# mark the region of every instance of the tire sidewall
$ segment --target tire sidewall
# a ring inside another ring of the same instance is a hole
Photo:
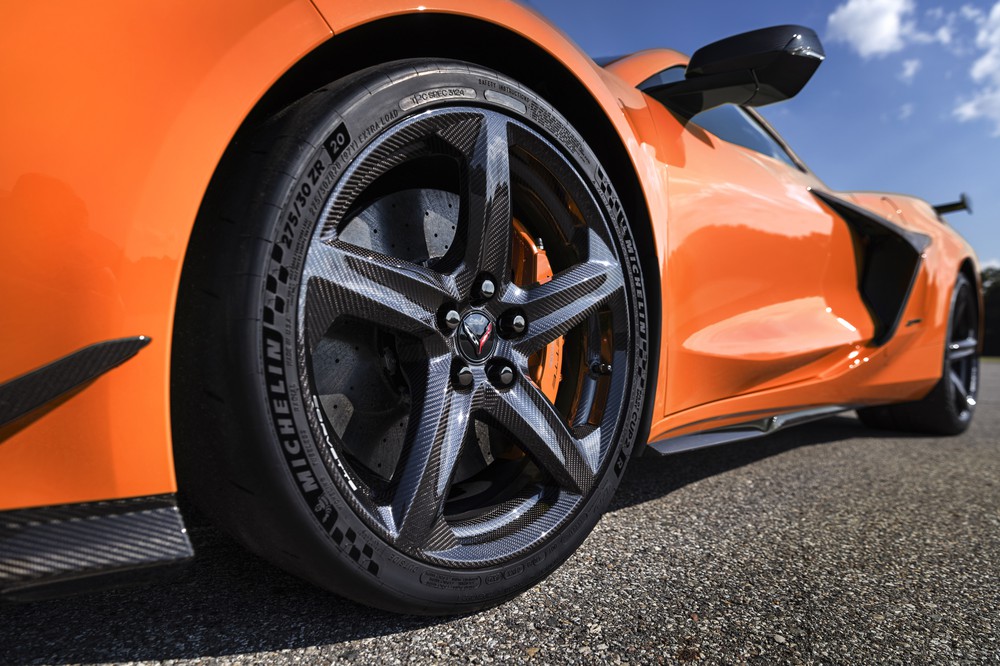
[[[467,611],[497,603],[519,593],[545,577],[577,548],[600,518],[620,480],[640,428],[648,373],[647,309],[638,252],[620,201],[607,175],[583,139],[554,109],[533,93],[498,74],[463,63],[443,61],[406,61],[379,67],[302,100],[275,119],[282,126],[309,129],[293,152],[278,206],[269,213],[269,253],[263,261],[259,300],[250,324],[250,355],[264,379],[259,395],[262,445],[282,470],[274,475],[291,504],[312,516],[310,537],[299,544],[301,565],[296,572],[317,583],[370,604],[401,611],[399,599],[409,599],[402,609],[417,612]],[[324,205],[354,158],[380,135],[402,121],[435,107],[484,106],[503,112],[536,129],[562,150],[584,178],[608,219],[625,274],[634,342],[631,379],[614,449],[592,493],[561,532],[524,554],[499,566],[459,570],[434,566],[393,549],[357,515],[336,477],[343,464],[324,439],[323,430],[301,384],[304,355],[298,346],[297,301],[306,254]],[[316,570],[316,562],[337,563],[325,573]],[[333,580],[344,575],[351,576],[349,585]]]

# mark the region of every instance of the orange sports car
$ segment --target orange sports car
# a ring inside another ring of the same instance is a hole
[[[692,55],[657,49],[597,64],[536,13],[509,0],[311,0],[62,3],[42,0],[12,5],[0,27],[0,217],[4,230],[0,251],[0,597],[32,599],[159,574],[194,555],[175,498],[180,491],[256,553],[313,583],[364,603],[407,613],[461,613],[502,602],[539,581],[568,557],[598,521],[631,456],[668,453],[765,434],[777,428],[853,408],[872,426],[941,433],[963,432],[975,411],[983,302],[974,252],[939,216],[950,209],[896,194],[830,192],[753,108],[796,95],[825,57],[815,32],[783,25],[723,39]]]

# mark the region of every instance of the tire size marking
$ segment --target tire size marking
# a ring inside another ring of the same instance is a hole
[[[341,123],[324,143],[324,147],[330,156],[331,160],[335,162],[340,154],[351,142],[351,138],[345,124]]]
[[[307,176],[299,186],[298,190],[290,201],[291,207],[286,216],[282,229],[280,241],[286,248],[291,249],[293,237],[301,219],[303,210],[307,205],[322,172],[326,169],[326,165],[321,160],[317,159],[308,172]]]
[[[341,123],[325,141],[324,146],[331,159],[333,172],[340,173],[346,168],[347,164],[369,140],[398,118],[400,114],[398,109],[390,109],[366,127],[353,139],[345,124]]]
[[[341,123],[333,132],[323,144],[333,163],[333,172],[340,173],[358,150],[360,145],[357,139],[352,140],[351,135],[348,130],[345,123]]]

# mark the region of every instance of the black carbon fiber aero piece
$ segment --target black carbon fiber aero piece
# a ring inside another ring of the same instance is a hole
[[[863,301],[872,315],[876,326],[875,344],[882,345],[892,338],[900,323],[922,263],[922,253],[932,241],[929,236],[903,228],[870,211],[824,191],[813,189],[812,194],[846,222],[851,231],[859,258],[858,271],[858,286]]]
[[[0,512],[0,601],[34,600],[132,582],[142,582],[163,577],[191,559],[194,553],[173,494],[118,500],[23,509]]]
[[[147,336],[133,337],[106,341],[90,345],[0,385],[0,427],[7,425],[96,378],[131,358],[152,341]]]

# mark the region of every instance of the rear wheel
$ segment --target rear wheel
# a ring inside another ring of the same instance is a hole
[[[407,61],[373,69],[319,91],[289,107],[243,143],[213,187],[185,273],[175,366],[180,478],[191,485],[203,505],[255,551],[325,588],[391,610],[421,613],[463,612],[497,603],[533,585],[569,556],[597,521],[615,488],[634,441],[643,403],[646,372],[644,286],[626,218],[595,156],[571,127],[538,96],[497,74],[457,62]]]
[[[970,426],[977,402],[979,382],[979,333],[978,300],[973,286],[964,275],[959,275],[953,290],[948,332],[945,347],[942,379],[925,398],[915,402],[861,409],[857,411],[862,422],[872,427],[950,435],[962,433]]]

